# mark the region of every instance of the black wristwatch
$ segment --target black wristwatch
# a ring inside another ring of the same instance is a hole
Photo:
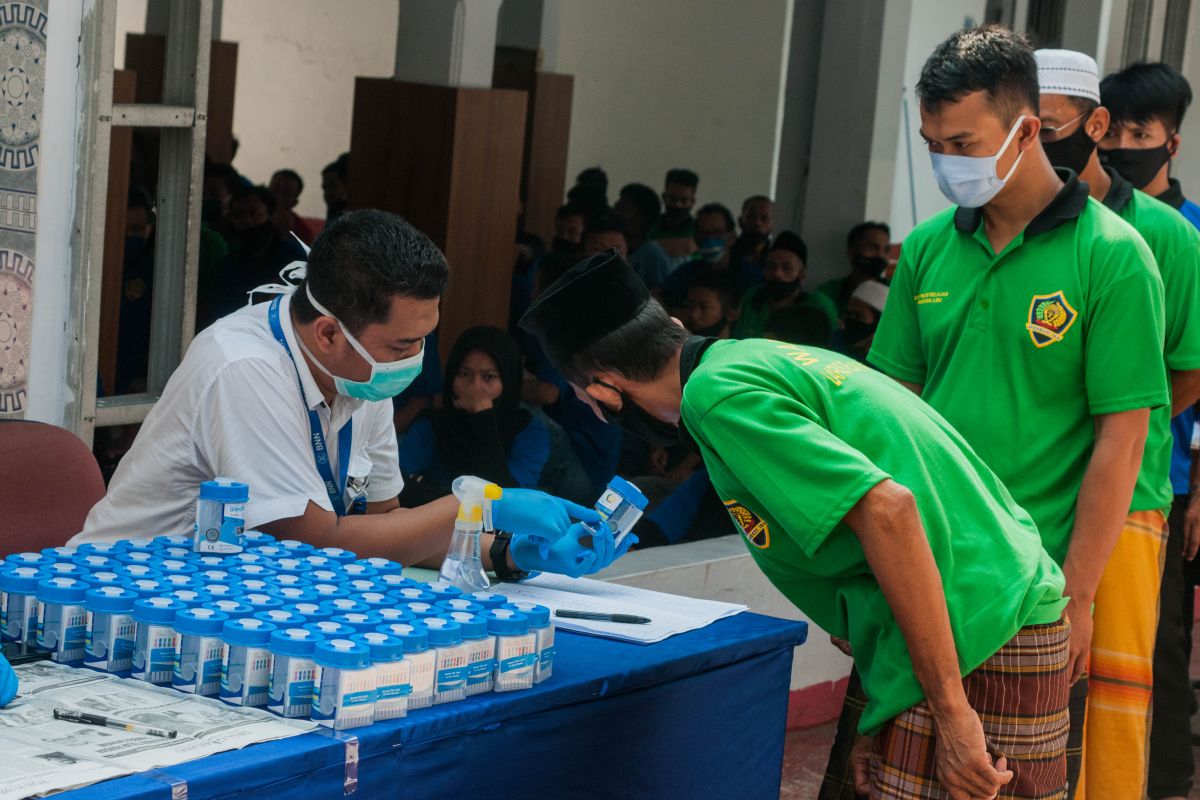
[[[522,570],[511,570],[508,566],[507,554],[512,537],[512,533],[507,531],[497,531],[494,535],[494,539],[489,551],[493,572],[500,581],[516,581],[524,579],[529,573]]]

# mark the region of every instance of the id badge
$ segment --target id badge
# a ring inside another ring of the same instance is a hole
[[[356,455],[351,461],[349,466],[345,490],[346,510],[347,515],[359,515],[366,513],[367,499],[367,488],[369,484],[369,474],[371,466],[369,459]]]

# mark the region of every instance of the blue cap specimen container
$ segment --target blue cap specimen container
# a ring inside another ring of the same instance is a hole
[[[304,618],[304,622],[307,623],[330,619],[332,615],[317,603],[311,602],[303,602],[284,606],[282,610],[289,611]]]
[[[90,668],[111,673],[126,678],[132,666],[132,655],[136,639],[136,625],[131,615],[134,602],[139,599],[136,593],[118,584],[103,584],[90,589],[85,593],[84,608],[91,616],[91,621],[85,635],[84,664]]]
[[[268,647],[272,655],[272,673],[269,689],[268,710],[288,718],[306,718],[310,716],[315,674],[315,663],[312,659],[316,644],[325,637],[307,628],[279,628],[272,634]]]
[[[279,598],[286,604],[290,604],[308,602],[319,602],[322,598],[314,591],[310,588],[291,586],[278,586],[269,592],[269,593]]]
[[[377,575],[401,575],[403,567],[397,562],[378,557],[369,557],[371,558],[358,559],[355,563],[374,569]]]
[[[54,559],[37,552],[24,552],[5,556],[5,568],[20,567],[31,567],[38,568],[45,564],[53,563]]]
[[[349,597],[350,591],[337,583],[330,583],[318,582],[309,587],[314,592],[323,600]]]
[[[89,573],[97,571],[105,571],[113,569],[120,564],[115,558],[102,554],[85,552],[83,553],[77,553],[72,560],[75,563],[85,569]]]
[[[501,606],[508,602],[508,598],[504,595],[500,594],[485,592],[476,592],[464,596],[470,600],[487,609],[493,609]]]
[[[4,595],[5,603],[0,606],[0,633],[5,641],[13,641],[31,644],[36,642],[37,632],[37,614],[38,604],[35,598],[38,583],[49,576],[35,566],[12,566],[7,561],[4,568],[0,570],[0,592]]]
[[[343,564],[355,561],[357,557],[355,553],[341,548],[331,547],[314,549],[310,555],[314,557],[326,557]]]
[[[275,537],[259,531],[245,531],[242,537],[245,546],[250,547],[263,546],[275,543]]]
[[[466,597],[459,597],[446,600],[438,600],[435,605],[449,612],[465,612],[469,614],[480,614],[485,610],[484,606],[474,602]]]
[[[377,630],[399,639],[403,645],[405,653],[420,653],[429,649],[429,640],[428,629],[414,623],[390,623],[380,626]]]
[[[294,556],[303,556],[311,553],[314,548],[309,544],[293,539],[286,540],[280,540],[275,543],[279,546],[291,552]]]
[[[383,624],[383,619],[377,613],[369,612],[352,612],[333,616],[329,620],[348,626],[358,633],[366,632],[375,630],[378,626]]]
[[[275,625],[255,617],[228,620],[222,628],[222,637],[226,644],[219,698],[233,705],[256,707],[266,706],[269,700],[270,655],[267,649],[271,634],[278,629]]]
[[[87,615],[83,605],[89,584],[74,577],[58,576],[42,579],[37,586],[36,597],[40,605],[38,620],[37,647],[50,651],[53,661],[73,666],[82,665],[84,657]]]
[[[125,581],[126,587],[138,594],[140,599],[145,599],[157,597],[165,594],[171,590],[169,586],[156,578],[130,578]]]
[[[188,608],[178,613],[174,624],[180,637],[179,654],[174,666],[172,685],[178,690],[203,696],[216,696],[219,692],[222,669],[223,641],[221,637],[225,622],[229,621],[228,615],[208,607]]]
[[[299,613],[283,608],[273,608],[257,611],[252,615],[256,618],[272,624],[278,628],[301,627],[309,620]]]
[[[55,561],[72,561],[77,554],[77,548],[69,546],[58,546],[54,547],[44,548],[41,552],[49,559]]]
[[[354,629],[346,625],[330,620],[320,620],[306,623],[303,627],[320,634],[326,638],[348,637],[356,632]]]
[[[433,594],[436,600],[447,600],[461,597],[463,593],[459,588],[448,582],[442,581],[436,581],[429,584],[428,591]]]
[[[175,647],[178,635],[173,626],[175,615],[187,607],[172,597],[154,596],[135,601],[132,615],[137,624],[136,639],[132,663],[132,677],[157,685],[169,685],[173,678]]]
[[[255,612],[254,608],[241,602],[237,599],[215,599],[209,603],[207,607],[225,614],[232,619],[242,618],[252,616]]]
[[[353,613],[363,613],[370,610],[368,606],[356,600],[346,597],[323,600],[319,603],[334,615],[338,614]]]

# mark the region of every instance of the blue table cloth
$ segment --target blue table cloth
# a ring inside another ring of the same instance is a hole
[[[793,647],[806,639],[807,624],[745,613],[647,647],[559,631],[553,678],[529,691],[474,696],[458,702],[414,711],[408,717],[342,732],[357,737],[358,761],[356,778],[347,785],[346,743],[322,731],[265,743],[171,767],[117,779],[57,795],[64,800],[168,800],[172,781],[186,781],[188,800],[215,798],[343,798],[432,798],[442,800],[515,798],[778,798]]]

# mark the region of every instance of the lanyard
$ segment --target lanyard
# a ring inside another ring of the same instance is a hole
[[[343,498],[343,490],[346,484],[352,437],[352,418],[348,420],[338,433],[339,480],[335,483],[329,459],[328,451],[319,416],[313,408],[307,408],[311,435],[310,440],[317,470],[323,481],[334,511],[338,517],[346,516],[347,512]],[[291,358],[300,388],[302,402],[305,402],[303,384],[293,355],[282,330],[279,312],[281,297],[277,296],[272,301],[268,310],[268,319],[273,335]]]

